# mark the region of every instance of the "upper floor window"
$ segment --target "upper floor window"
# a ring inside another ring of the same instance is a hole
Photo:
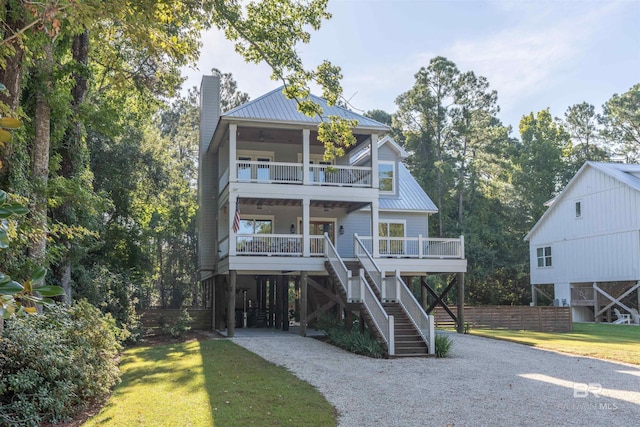
[[[580,218],[582,217],[581,202],[579,201],[577,202],[575,202],[575,216],[576,218]]]
[[[378,168],[379,180],[379,190],[382,192],[386,192],[391,193],[395,192],[395,162],[379,162]]]
[[[551,246],[541,247],[537,248],[537,267],[541,268],[546,267],[552,267],[552,263]]]

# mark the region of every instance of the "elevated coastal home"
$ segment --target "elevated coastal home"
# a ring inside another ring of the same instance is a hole
[[[626,320],[638,322],[637,310],[640,303],[640,203],[640,165],[591,162],[586,162],[558,196],[551,202],[548,209],[531,230],[526,237],[530,245],[530,266],[532,289],[535,305],[539,293],[547,294],[557,305],[572,306],[573,321],[618,321],[617,314],[621,314],[621,322]]]
[[[389,355],[434,353],[433,317],[427,315],[407,287],[403,278],[438,273],[465,273],[466,266],[463,238],[441,239],[428,237],[428,218],[438,210],[401,162],[408,154],[386,134],[387,126],[338,106],[329,107],[322,98],[312,97],[323,107],[324,114],[359,120],[354,132],[357,143],[342,157],[330,163],[323,158],[324,147],[317,139],[318,117],[308,117],[298,112],[296,102],[285,98],[280,88],[222,114],[219,110],[219,80],[206,75],[201,85],[201,122],[199,171],[199,242],[201,279],[205,288],[210,290],[214,311],[214,327],[232,336],[236,327],[269,327],[288,328],[290,317],[300,322],[301,333],[305,334],[307,324],[324,312],[346,317],[347,322],[358,315],[383,342]]]

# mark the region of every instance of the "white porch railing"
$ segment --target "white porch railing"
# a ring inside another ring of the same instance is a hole
[[[290,234],[238,234],[236,237],[236,255],[265,255],[288,256],[302,256],[302,235]]]
[[[446,258],[453,259],[464,259],[464,235],[459,238],[425,238],[420,235],[417,237],[379,237],[379,251],[381,257],[416,258],[424,259],[433,258],[442,259]],[[359,237],[364,247],[368,252],[372,252],[372,237],[368,236]]]
[[[310,238],[310,256],[324,256],[325,252],[324,245],[325,238],[324,235],[311,235]]]
[[[346,295],[348,303],[356,302],[363,303],[386,344],[390,355],[395,355],[394,340],[394,318],[386,313],[384,309],[368,284],[364,276],[364,270],[360,270],[359,276],[353,278],[351,271],[347,269],[327,234],[325,232],[325,257],[332,267]]]
[[[378,267],[360,239],[357,234],[354,234],[354,240],[355,254],[359,261],[371,278],[378,291],[381,293],[383,302],[387,300],[386,290],[383,285],[384,281],[384,273]]]
[[[359,280],[361,284],[362,294],[362,301],[374,324],[380,333],[387,346],[390,356],[395,355],[395,348],[394,344],[395,340],[394,333],[394,316],[387,314],[380,302],[369,286],[366,286],[366,280],[364,270],[361,268],[359,275]]]
[[[239,161],[236,163],[237,169],[237,179],[241,182],[280,183],[297,184],[302,184],[303,180],[302,169],[302,164],[298,163],[276,162],[248,161]]]
[[[337,165],[309,164],[310,182],[315,185],[345,186],[362,187],[371,187],[371,167],[343,166]]]
[[[395,280],[397,300],[403,307],[408,316],[422,337],[425,343],[428,343],[428,348],[429,354],[435,354],[435,341],[434,320],[433,316],[427,315],[423,308],[417,301],[413,294],[401,278],[400,273],[397,269],[395,275]]]

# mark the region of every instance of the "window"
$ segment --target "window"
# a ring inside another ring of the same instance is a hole
[[[240,226],[237,234],[272,234],[272,219],[267,219],[247,218],[240,220]]]
[[[391,220],[389,221],[383,221],[379,222],[379,246],[380,254],[387,255],[399,255],[404,254],[404,249],[405,241],[404,243],[405,231],[405,223],[401,221],[395,221]]]
[[[550,267],[552,266],[552,262],[551,247],[547,246],[548,247],[541,247],[537,248],[537,265],[539,268]]]
[[[238,161],[237,166],[237,171],[238,179],[244,181],[270,181],[270,167],[269,162],[273,161],[273,153],[267,152],[255,152],[244,150],[237,150],[237,156]],[[264,164],[256,164],[253,162],[260,162]]]
[[[395,162],[380,162],[378,166],[379,182],[379,190],[382,192],[388,192],[390,193],[395,192],[395,184],[394,180],[395,170]]]
[[[581,201],[580,203],[579,201],[575,203],[575,216],[576,218],[580,218],[582,217],[581,212]]]

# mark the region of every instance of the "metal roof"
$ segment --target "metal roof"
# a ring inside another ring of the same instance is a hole
[[[424,191],[403,163],[398,163],[398,197],[389,197],[381,196],[379,199],[379,209],[386,210],[397,210],[408,211],[412,210],[419,211],[438,212],[438,209],[434,203]]]
[[[292,99],[287,99],[283,93],[283,86],[282,86],[255,99],[226,112],[221,115],[223,117],[258,120],[281,122],[288,122],[317,124],[327,120],[330,115],[338,116],[345,119],[358,121],[358,128],[376,128],[386,132],[390,127],[377,121],[366,117],[339,106],[329,106],[326,100],[317,96],[310,94],[309,98],[314,102],[318,103],[322,107],[323,113],[322,117],[315,116],[311,117],[300,113],[297,108],[298,106],[296,100]]]
[[[638,191],[640,191],[640,165],[636,164],[602,163],[604,162],[586,162],[592,167],[599,170],[621,182]]]

